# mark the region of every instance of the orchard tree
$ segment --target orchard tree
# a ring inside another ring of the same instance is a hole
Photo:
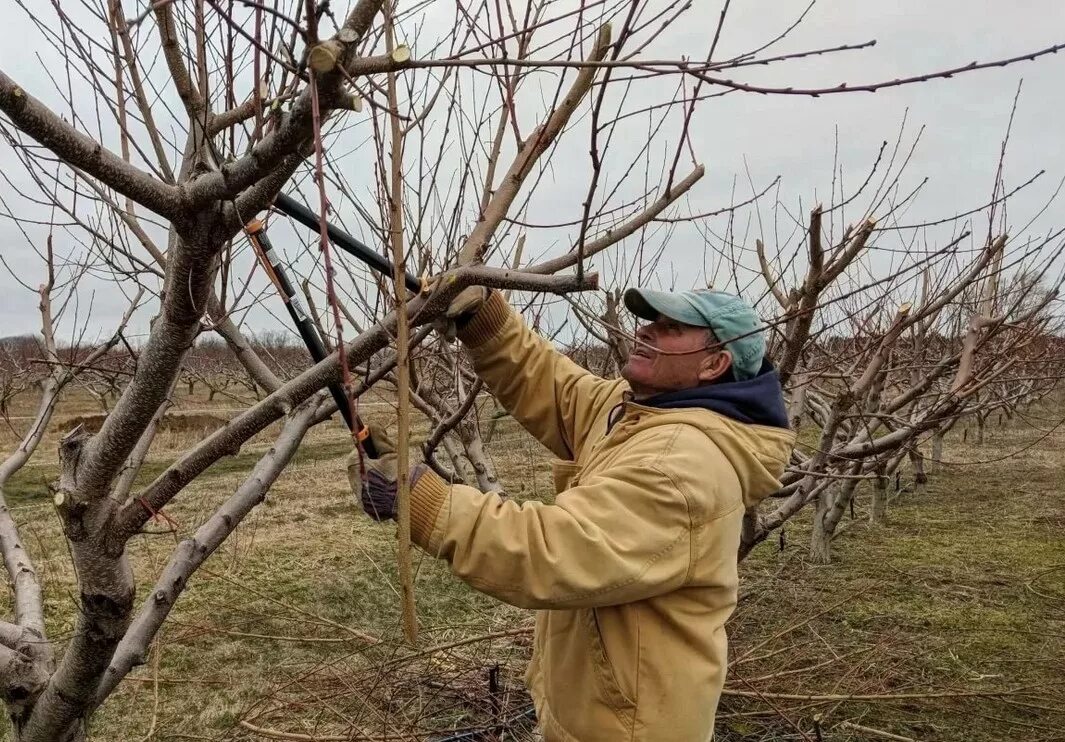
[[[361,0],[342,6],[306,0],[270,4],[216,0],[165,0],[128,7],[120,0],[90,0],[30,9],[41,38],[64,67],[63,107],[49,107],[36,92],[0,70],[0,100],[6,140],[34,186],[66,233],[80,235],[85,264],[155,298],[150,330],[98,432],[73,429],[63,437],[53,498],[78,580],[75,625],[60,656],[51,649],[37,574],[8,509],[0,506],[0,543],[14,595],[14,617],[0,624],[0,686],[17,742],[84,739],[87,718],[139,663],[194,573],[263,499],[311,428],[338,411],[326,388],[338,384],[354,413],[360,393],[385,379],[396,386],[400,471],[406,471],[412,401],[437,423],[426,456],[454,430],[452,463],[465,456],[482,486],[493,484],[475,433],[461,426],[481,388],[453,359],[453,383],[417,383],[440,370],[412,350],[424,342],[446,345],[428,329],[458,291],[477,284],[511,292],[535,316],[543,315],[543,295],[595,290],[606,256],[630,236],[640,243],[626,258],[649,266],[669,241],[654,227],[709,218],[712,209],[682,210],[680,202],[704,175],[688,135],[697,110],[723,92],[816,96],[913,84],[1041,57],[1059,47],[885,82],[828,87],[762,86],[734,80],[748,66],[782,65],[804,56],[852,52],[869,43],[778,54],[771,50],[780,36],[731,59],[717,54],[728,3],[704,48],[660,58],[656,41],[693,8],[689,3],[634,0],[478,5]],[[989,240],[971,268],[941,278],[921,305],[880,306],[858,338],[858,365],[842,383],[805,397],[824,417],[821,449],[796,461],[797,472],[777,513],[750,515],[747,548],[839,477],[839,459],[879,457],[942,423],[1005,371],[979,352],[1004,335],[1007,350],[1037,335],[1040,303],[1020,314],[974,311],[960,348],[940,360],[955,382],[929,400],[920,384],[886,401],[890,348],[918,322],[934,319],[969,281],[984,281],[1003,254],[1001,240]],[[334,352],[288,379],[241,326],[244,311],[273,301],[244,234],[256,219],[283,226],[270,209],[282,190],[307,200],[320,219],[308,292]],[[142,489],[132,486],[190,350],[203,331],[217,332],[264,396],[187,451]],[[128,549],[149,522],[210,466],[278,422],[275,442],[213,513],[182,539],[139,606]],[[817,378],[806,365],[813,315],[877,230],[873,214],[822,247],[817,209],[810,217],[809,268],[800,286],[768,281],[783,306],[783,376]],[[339,257],[325,226],[354,213],[394,263],[392,276],[370,275]],[[559,227],[542,197],[555,167],[578,150],[590,156],[578,170],[588,184],[577,222]],[[415,637],[405,481],[400,481],[399,557],[407,636]],[[919,397],[912,419],[883,437],[844,421],[858,408],[889,425]],[[363,153],[363,176],[337,164],[345,147]],[[624,352],[618,332],[607,332],[616,366]],[[420,291],[407,293],[404,272],[426,277]],[[617,315],[617,293],[596,320]]]

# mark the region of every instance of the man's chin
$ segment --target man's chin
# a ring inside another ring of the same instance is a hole
[[[644,388],[643,377],[638,368],[634,368],[631,361],[625,364],[620,371],[620,376],[629,383],[630,387],[635,391]]]

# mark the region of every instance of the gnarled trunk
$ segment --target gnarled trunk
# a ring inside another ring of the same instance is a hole
[[[919,447],[915,445],[909,450],[908,454],[914,474],[914,484],[917,489],[922,489],[927,482],[927,475],[925,469],[925,458]]]

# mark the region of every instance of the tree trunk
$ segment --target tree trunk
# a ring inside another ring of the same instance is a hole
[[[826,527],[828,518],[835,500],[834,496],[836,489],[833,485],[825,488],[817,498],[813,518],[813,524],[810,541],[809,560],[815,564],[827,565],[831,563],[831,548],[832,532]]]
[[[457,433],[476,476],[478,489],[484,492],[502,492],[503,488],[499,481],[493,464],[485,451],[483,443],[475,420],[468,418],[460,423],[456,428]]]
[[[797,431],[800,429],[803,420],[806,413],[807,399],[807,385],[801,381],[794,393],[788,407],[789,423],[792,430]]]
[[[445,436],[441,442],[441,444],[447,454],[450,461],[452,470],[458,475],[464,478],[470,473],[464,470],[470,467],[463,466],[463,458],[462,451],[452,438],[451,436]]]
[[[932,471],[939,471],[942,466],[943,447],[945,432],[941,430],[937,430],[932,439],[931,458],[930,467]]]
[[[977,428],[975,444],[977,445],[983,445],[985,441],[985,419],[983,414],[977,412],[976,417],[976,424]]]
[[[503,410],[493,398],[493,401],[496,406],[488,421],[487,428],[483,436],[483,443],[490,444],[495,434],[498,425],[501,419],[509,415]]]
[[[854,478],[835,482],[826,490],[832,493],[830,506],[822,519],[822,529],[829,540],[835,536],[837,526],[847,510],[851,506],[851,514],[853,518],[853,499],[860,479]],[[856,477],[861,473],[861,465],[848,468],[847,473]]]
[[[870,523],[874,525],[881,525],[887,522],[888,485],[888,479],[881,466],[878,470],[873,492],[871,512],[870,513]]]
[[[71,727],[65,734],[57,738],[57,742],[87,742],[88,738],[84,723],[79,722]],[[17,724],[13,724],[11,728],[12,732],[12,742],[29,742],[33,738],[24,733],[23,725]]]
[[[915,446],[909,450],[908,454],[914,474],[915,489],[921,490],[927,482],[927,475],[925,471],[925,457],[917,446]],[[882,474],[878,480],[877,486],[879,486],[879,480],[884,478]]]

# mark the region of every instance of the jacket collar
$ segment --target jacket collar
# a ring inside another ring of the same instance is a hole
[[[789,422],[781,385],[776,369],[765,360],[758,376],[741,381],[729,380],[716,382],[684,390],[663,393],[638,401],[639,405],[654,409],[674,409],[697,408],[706,409],[742,423],[788,429]],[[616,407],[611,413],[607,428],[614,426],[622,413]],[[632,403],[632,394],[630,390],[626,395],[625,403]]]

